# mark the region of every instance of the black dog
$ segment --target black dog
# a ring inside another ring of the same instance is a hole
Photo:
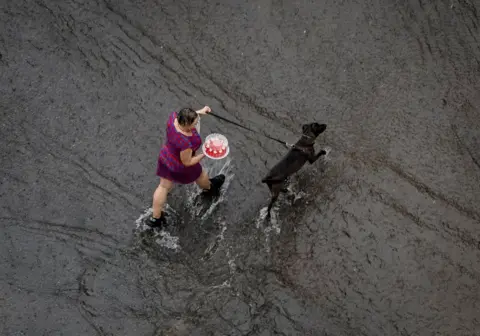
[[[285,192],[284,184],[287,178],[301,169],[307,161],[312,164],[321,156],[327,154],[323,149],[319,153],[315,154],[314,145],[316,138],[325,131],[327,126],[325,124],[311,123],[302,126],[302,136],[280,162],[279,162],[271,169],[266,177],[262,179],[262,182],[267,184],[271,193],[271,200],[268,209],[268,217],[270,217],[270,211],[280,192]]]

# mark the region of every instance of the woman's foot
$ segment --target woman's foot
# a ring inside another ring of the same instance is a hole
[[[158,218],[151,216],[148,219],[146,223],[149,227],[154,228],[159,228],[165,225],[166,225],[166,214],[165,214],[162,212],[161,216]]]
[[[221,188],[221,187],[225,181],[225,175],[221,174],[220,174],[210,179],[211,185],[211,189],[217,189],[217,190]]]
[[[209,193],[213,192],[217,192],[221,187],[225,181],[225,175],[221,174],[218,175],[210,179],[210,189],[206,190],[204,190],[204,192]]]

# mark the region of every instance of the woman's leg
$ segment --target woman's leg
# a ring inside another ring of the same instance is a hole
[[[211,183],[208,174],[205,170],[202,170],[202,172],[200,176],[196,181],[196,184],[201,188],[205,190],[209,190],[211,186]]]
[[[154,193],[153,198],[153,206],[152,204],[153,212],[152,217],[155,218],[160,218],[161,216],[164,205],[166,202],[168,193],[170,192],[174,185],[172,181],[162,178],[160,178],[160,182]]]
[[[221,187],[225,180],[225,176],[222,174],[216,176],[211,179],[209,178],[208,173],[204,170],[202,170],[200,177],[196,180],[196,184],[201,188],[206,191],[213,190],[217,190]]]

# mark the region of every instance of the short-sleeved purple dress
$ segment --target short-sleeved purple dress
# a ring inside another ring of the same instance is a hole
[[[194,156],[196,151],[200,148],[202,142],[201,138],[196,129],[192,129],[192,136],[187,136],[177,131],[175,127],[174,122],[177,116],[176,112],[173,112],[169,117],[166,130],[166,142],[163,146],[159,154],[156,174],[158,176],[180,184],[188,184],[194,182],[200,177],[202,170],[200,163],[188,167],[182,164],[180,157],[180,152],[191,147]]]

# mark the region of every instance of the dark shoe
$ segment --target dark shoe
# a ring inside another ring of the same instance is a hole
[[[149,218],[148,219],[146,223],[149,227],[154,228],[160,228],[166,225],[166,216],[162,211],[160,218],[155,218],[152,216]]]
[[[210,179],[211,185],[211,190],[212,188],[217,190],[221,188],[225,181],[225,175],[221,174],[220,174]]]
[[[209,190],[204,190],[205,193],[213,193],[218,192],[221,187],[225,181],[225,175],[221,174],[218,175],[210,179],[211,185]]]

